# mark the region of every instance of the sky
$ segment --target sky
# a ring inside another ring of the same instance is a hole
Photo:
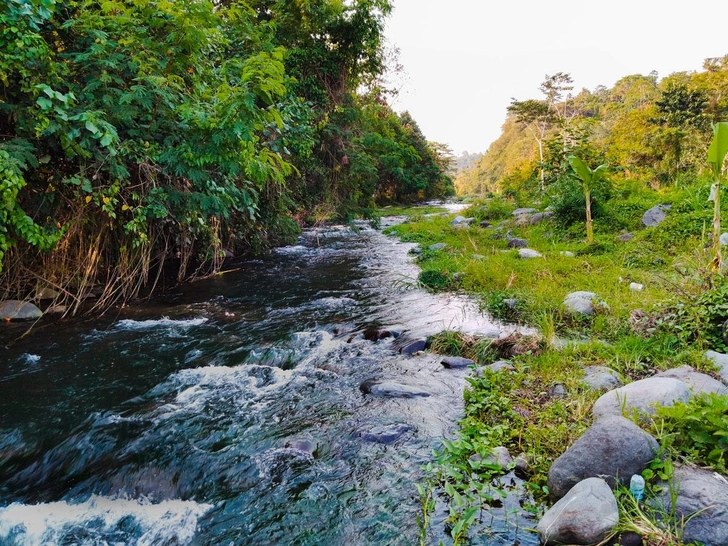
[[[689,3],[647,0],[578,1],[574,0],[393,0],[394,10],[387,22],[385,33],[389,45],[399,49],[399,61],[405,72],[391,75],[391,82],[400,92],[389,102],[397,112],[408,110],[420,126],[427,139],[448,144],[455,154],[484,152],[499,135],[512,97],[521,100],[543,97],[538,88],[548,73],[565,72],[572,76],[576,94],[583,88],[593,91],[598,85],[611,87],[622,77],[633,74],[648,74],[654,70],[660,78],[679,71],[701,71],[704,58],[728,55],[728,3],[723,0],[693,0]]]

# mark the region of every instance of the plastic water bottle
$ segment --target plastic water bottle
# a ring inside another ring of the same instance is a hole
[[[631,477],[629,491],[636,501],[640,501],[644,498],[644,493],[645,481],[641,475],[636,474]]]

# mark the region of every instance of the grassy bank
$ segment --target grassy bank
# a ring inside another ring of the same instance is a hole
[[[423,538],[433,502],[432,492],[437,491],[449,501],[451,533],[456,544],[464,540],[478,513],[489,508],[494,497],[503,493],[492,481],[501,471],[497,465],[483,463],[494,446],[506,446],[511,454],[522,454],[529,467],[526,484],[534,498],[533,511],[540,511],[548,493],[546,478],[550,465],[592,424],[591,407],[601,394],[582,383],[585,366],[606,366],[621,374],[625,383],[685,364],[707,373],[715,373],[703,356],[707,349],[726,352],[721,328],[728,315],[728,285],[723,277],[710,272],[710,204],[706,202],[708,187],[699,183],[691,188],[658,193],[628,185],[617,189],[609,200],[600,204],[595,222],[595,242],[584,243],[584,223],[577,207],[555,208],[549,218],[533,223],[511,213],[518,207],[529,206],[543,212],[545,203],[518,202],[497,197],[480,200],[460,214],[473,220],[469,226],[452,225],[454,215],[411,216],[409,221],[386,230],[402,240],[419,243],[416,258],[422,270],[417,283],[432,291],[463,291],[475,297],[489,314],[504,321],[534,327],[537,333],[495,342],[446,331],[432,339],[431,351],[469,357],[482,366],[507,357],[513,369],[510,373],[492,372],[484,367],[471,376],[465,395],[466,408],[458,439],[445,443],[436,463],[429,468],[430,481],[423,489]],[[646,428],[657,438],[668,461],[690,461],[725,472],[723,456],[707,455],[724,441],[720,433],[708,432],[703,450],[684,440],[690,419],[713,417],[728,427],[721,403],[704,398],[688,407],[661,411]],[[566,295],[577,290],[595,292],[601,302],[593,316],[574,315],[561,305]],[[642,226],[642,214],[656,204],[672,205],[664,221],[656,227]],[[512,240],[521,239],[542,256],[522,259]],[[664,461],[645,474],[653,484],[664,471]]]

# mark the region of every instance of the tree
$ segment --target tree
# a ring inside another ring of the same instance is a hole
[[[581,158],[572,155],[567,157],[573,172],[582,183],[585,197],[586,221],[586,231],[587,243],[593,243],[593,228],[591,210],[591,190],[594,184],[604,179],[609,170],[609,166],[602,164],[592,170]]]

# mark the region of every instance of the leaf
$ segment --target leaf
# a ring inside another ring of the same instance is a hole
[[[567,158],[570,165],[576,174],[583,183],[587,185],[591,183],[592,177],[592,173],[590,169],[587,165],[583,160],[576,156],[568,156]]]
[[[728,152],[728,122],[720,122],[713,125],[714,136],[709,148],[707,160],[711,165],[716,178],[720,176],[720,175],[725,157]]]
[[[52,101],[45,97],[40,96],[36,101],[37,104],[44,110],[49,110],[52,106]]]
[[[85,128],[89,131],[94,135],[97,135],[100,131],[98,127],[92,122],[92,121],[88,120],[85,123]]]
[[[113,135],[110,133],[105,133],[103,137],[101,138],[100,142],[101,146],[107,147],[108,146],[113,142]]]

